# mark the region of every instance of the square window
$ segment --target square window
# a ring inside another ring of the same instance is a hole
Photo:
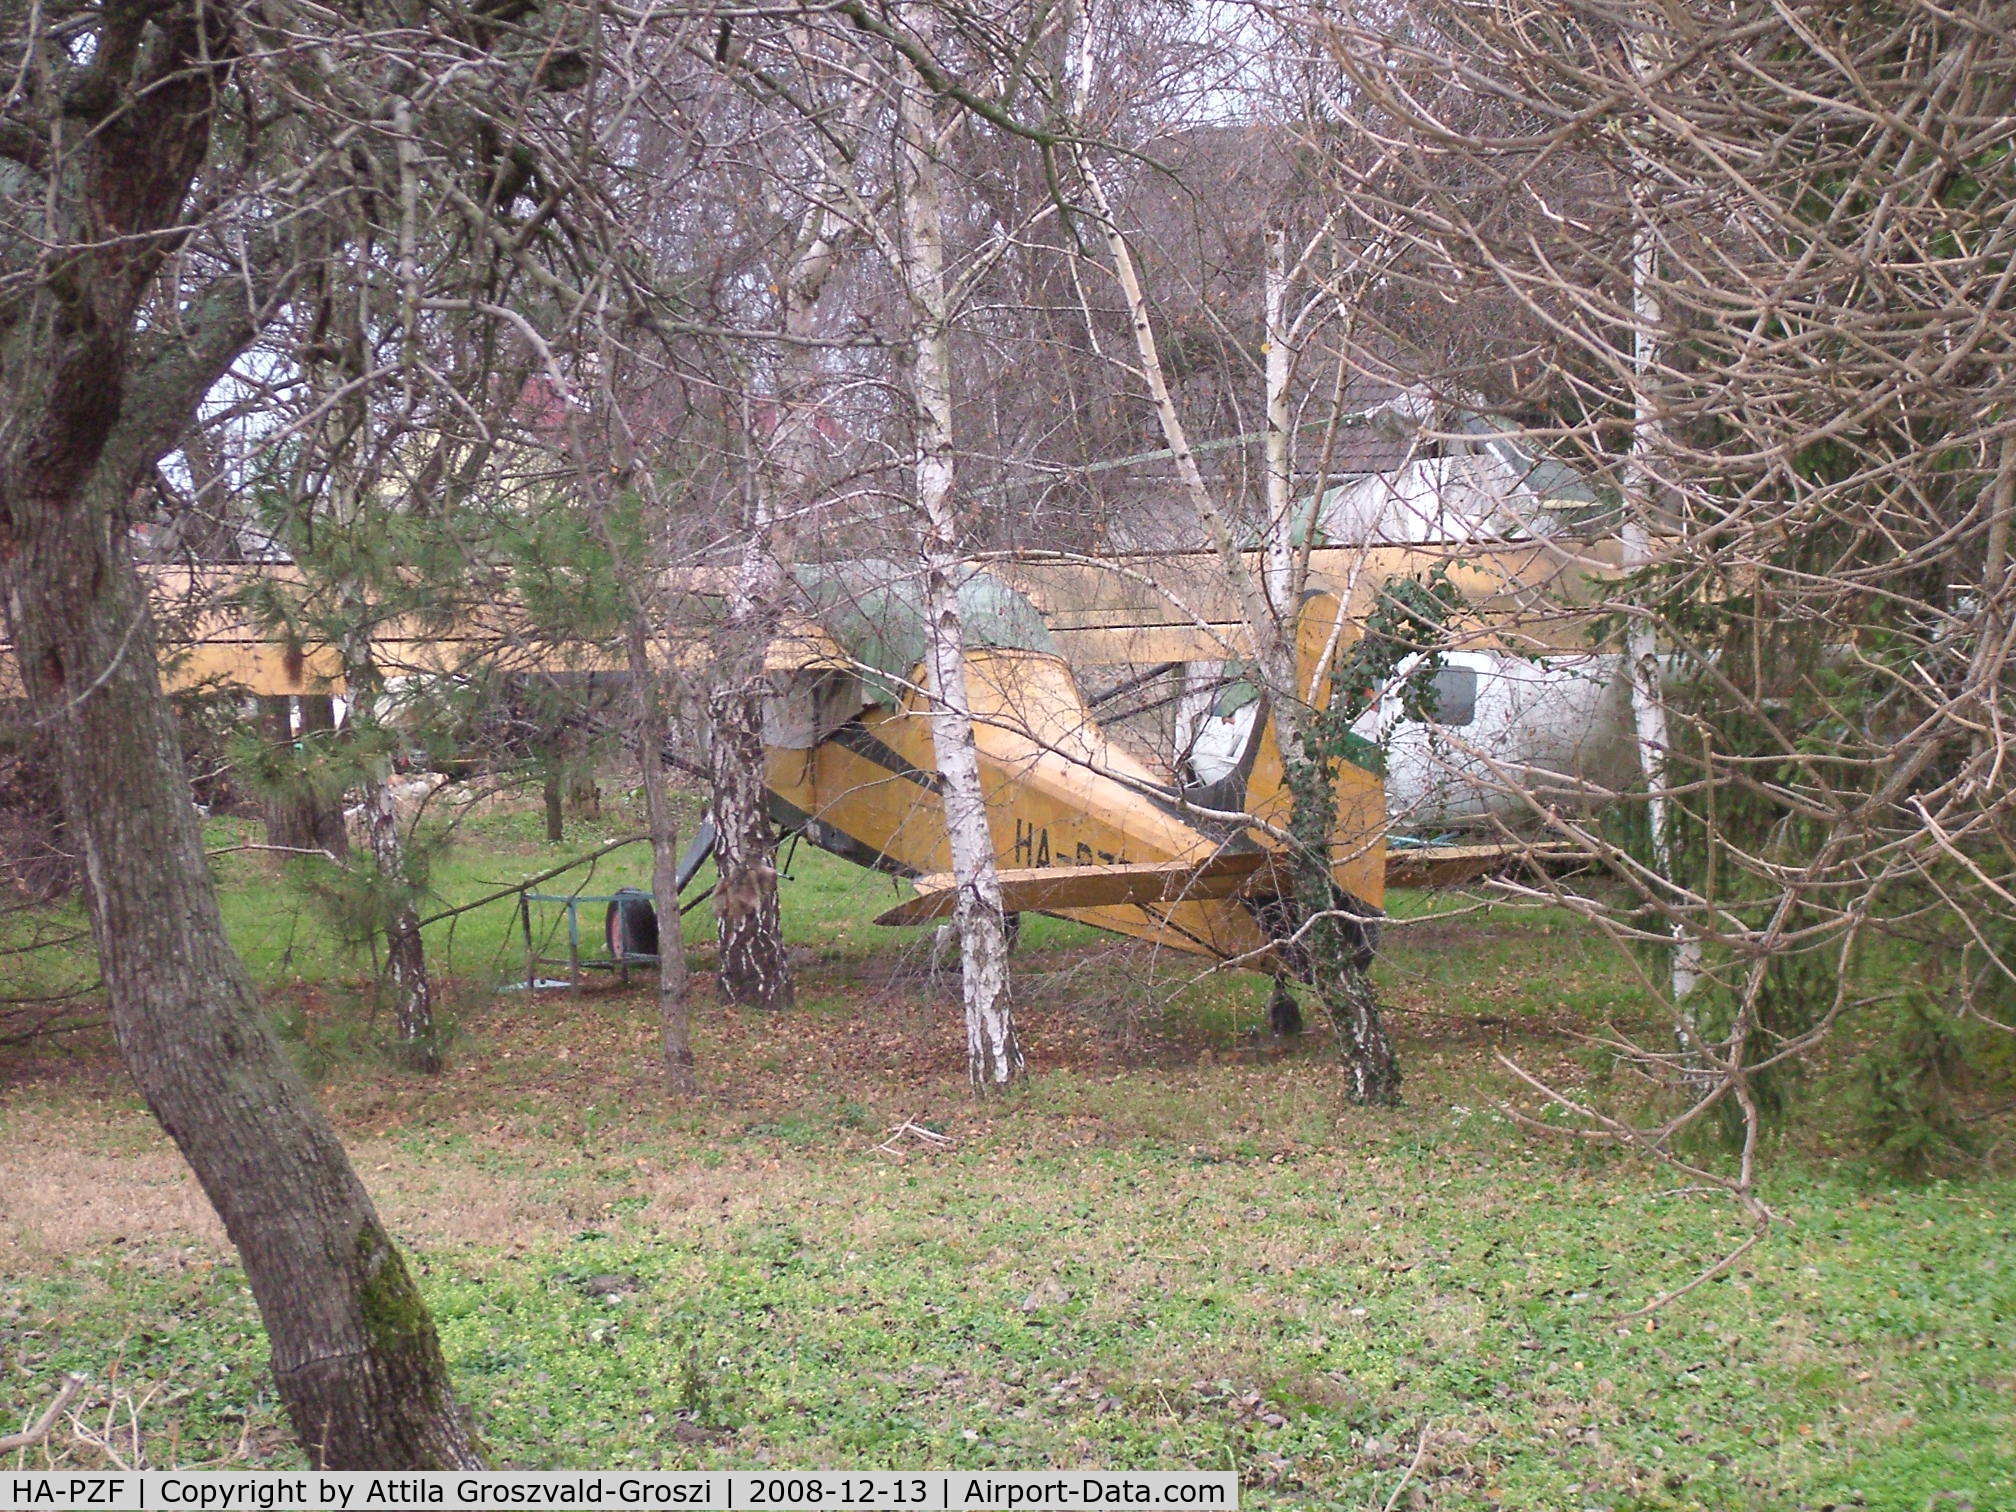
[[[1444,665],[1436,671],[1431,681],[1428,712],[1433,723],[1447,727],[1458,727],[1470,725],[1475,717],[1478,682],[1478,674],[1474,668]]]

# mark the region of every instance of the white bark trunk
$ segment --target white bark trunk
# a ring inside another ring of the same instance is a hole
[[[387,913],[383,924],[386,954],[383,984],[392,1004],[402,1056],[417,1069],[432,1073],[441,1070],[441,1054],[419,916],[410,900],[402,900]],[[400,826],[389,757],[374,763],[365,791],[369,844],[382,885],[405,889],[406,849]]]
[[[1264,348],[1265,402],[1264,455],[1266,523],[1263,550],[1265,591],[1276,623],[1287,627],[1295,622],[1298,592],[1289,445],[1290,425],[1289,388],[1291,352],[1286,317],[1288,275],[1285,236],[1279,228],[1270,228],[1265,238],[1264,303]]]
[[[794,555],[793,540],[820,493],[816,395],[823,378],[818,349],[807,339],[814,330],[814,311],[834,261],[824,203],[808,210],[778,276],[780,326],[786,339],[778,343],[768,387],[777,422],[764,453],[749,455],[748,504],[741,561],[730,593],[719,662],[721,683],[710,700],[712,807],[716,836],[717,981],[724,1001],[777,1011],[792,1007],[796,991],[783,938],[775,859],[776,835],[767,812],[762,728],[767,654],[787,588],[785,564]]]
[[[717,980],[724,1001],[768,1009],[788,1009],[795,995],[782,939],[774,853],[775,836],[765,805],[765,754],[761,739],[768,648],[782,594],[781,569],[774,555],[769,485],[752,456],[742,557],[717,646],[717,685],[709,699],[711,802],[716,834],[717,883],[714,904],[718,941]]]
[[[1291,827],[1316,837],[1300,855],[1313,865],[1295,887],[1298,907],[1322,925],[1313,971],[1340,1038],[1357,1102],[1397,1101],[1398,1073],[1369,978],[1358,962],[1343,960],[1344,946],[1336,939],[1326,843],[1334,824],[1334,789],[1327,781],[1313,798],[1293,770],[1310,771],[1304,738],[1309,726],[1303,690],[1297,686],[1297,562],[1292,540],[1291,481],[1288,470],[1288,377],[1290,369],[1286,325],[1287,274],[1284,243],[1270,236],[1267,265],[1266,453],[1268,522],[1258,581],[1249,570],[1228,516],[1210,493],[1168,383],[1137,264],[1114,216],[1111,201],[1088,154],[1080,147],[1075,159],[1089,199],[1098,214],[1130,321],[1140,368],[1176,470],[1204,527],[1249,627],[1254,662],[1268,696],[1268,714],[1296,802]],[[1089,28],[1082,14],[1071,39],[1072,114],[1077,115],[1091,77]],[[1288,1022],[1287,1006],[1277,999],[1276,1023]],[[1306,809],[1313,801],[1323,810],[1312,818]]]
[[[382,887],[400,890],[401,900],[388,909],[380,922],[386,949],[382,986],[392,1005],[402,1057],[416,1068],[431,1073],[441,1070],[441,1051],[418,911],[404,892],[407,882],[406,846],[392,789],[393,765],[389,755],[376,758],[370,766],[363,793],[368,844]],[[344,649],[344,676],[356,711],[377,713],[382,683],[366,631],[350,638]],[[365,611],[359,599],[349,606],[361,623]]]
[[[1270,694],[1277,733],[1283,742],[1300,737],[1302,722],[1296,701],[1292,606],[1282,619],[1248,570],[1228,515],[1213,496],[1204,477],[1168,383],[1138,266],[1115,218],[1103,181],[1082,147],[1075,155],[1079,172],[1100,224],[1127,312],[1142,377],[1180,481],[1206,532],[1249,627],[1255,660]],[[1089,28],[1082,19],[1073,34],[1074,61],[1071,71],[1075,91],[1081,96],[1090,74]]]
[[[1656,253],[1650,228],[1641,225],[1634,236],[1632,274],[1634,385],[1634,423],[1626,469],[1625,515],[1622,532],[1626,568],[1642,566],[1651,561],[1650,516],[1656,495],[1655,479],[1647,459],[1656,435],[1656,409],[1652,390],[1660,307],[1653,281]],[[1655,632],[1649,622],[1634,618],[1626,630],[1626,668],[1639,766],[1647,788],[1647,813],[1652,867],[1662,882],[1674,882],[1669,762],[1670,731]],[[1683,1048],[1695,1049],[1694,1018],[1684,1004],[1702,974],[1701,943],[1678,917],[1672,923],[1670,990],[1675,1004]]]
[[[962,953],[962,986],[970,1076],[977,1089],[1001,1089],[1024,1070],[1009,1001],[1005,926],[995,853],[985,806],[967,688],[958,590],[964,570],[954,512],[949,312],[944,266],[938,115],[929,92],[913,74],[904,79],[901,108],[904,168],[903,263],[915,324],[910,360],[915,416],[914,480],[924,531],[922,557],[928,600],[927,688],[931,699],[931,725],[954,876],[960,888],[955,913]],[[911,8],[912,28],[928,46],[932,17],[928,5]]]
[[[636,706],[641,784],[652,853],[652,897],[658,924],[658,967],[657,994],[661,1028],[662,1061],[668,1092],[675,1096],[691,1096],[698,1091],[690,1034],[689,973],[684,950],[677,881],[679,831],[665,780],[662,753],[668,731],[659,672],[650,657],[647,628],[641,613],[635,613],[627,628],[628,665]]]

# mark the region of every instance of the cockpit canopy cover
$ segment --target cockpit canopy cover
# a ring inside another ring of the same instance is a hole
[[[839,562],[800,564],[792,572],[820,624],[864,670],[859,674],[875,702],[893,709],[900,704],[928,647],[928,596],[922,564],[867,558]],[[960,575],[958,597],[965,648],[1006,648],[1058,654],[1044,618],[1027,597],[977,566],[961,563],[955,569]]]

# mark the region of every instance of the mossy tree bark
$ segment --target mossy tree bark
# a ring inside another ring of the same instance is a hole
[[[137,485],[190,422],[204,394],[252,339],[267,284],[230,269],[215,299],[191,302],[169,340],[136,341],[142,299],[181,237],[174,232],[204,161],[233,46],[231,4],[172,1],[105,10],[79,79],[45,107],[48,127],[18,161],[45,181],[44,257],[9,283],[0,349],[0,585],[31,708],[54,742],[70,835],[83,861],[90,918],[119,1047],[140,1093],[188,1161],[236,1247],[269,1335],[277,1389],[312,1464],[333,1469],[468,1468],[479,1464],[424,1303],[329,1124],[286,1058],[225,936],[169,708],[160,688],[150,613],[126,544],[125,511]]]
[[[1262,572],[1268,612],[1259,641],[1274,730],[1289,794],[1293,909],[1288,914],[1298,934],[1288,954],[1321,999],[1332,1024],[1351,1102],[1385,1106],[1399,1102],[1400,1070],[1371,979],[1373,920],[1357,916],[1365,905],[1341,893],[1332,875],[1336,806],[1337,749],[1357,703],[1333,681],[1327,706],[1311,707],[1298,684],[1297,648],[1307,576],[1304,543],[1298,542],[1290,444],[1290,388],[1296,337],[1288,309],[1291,274],[1285,234],[1272,226],[1265,235],[1264,318],[1265,425],[1263,443],[1267,509]],[[1274,1023],[1285,1030],[1293,1001],[1277,983]]]
[[[1400,1101],[1401,1072],[1371,978],[1373,920],[1356,916],[1362,905],[1340,892],[1331,873],[1331,842],[1336,823],[1336,761],[1321,749],[1321,732],[1327,721],[1319,719],[1293,737],[1281,731],[1284,774],[1291,798],[1290,835],[1295,920],[1300,932],[1290,954],[1299,974],[1315,989],[1332,1024],[1351,1102],[1366,1105],[1394,1105]]]

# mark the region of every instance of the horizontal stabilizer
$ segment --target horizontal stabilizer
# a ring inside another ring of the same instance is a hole
[[[1007,869],[998,872],[1005,912],[1050,912],[1072,909],[1223,898],[1243,890],[1272,858],[1264,851],[1223,852],[1201,863],[1192,861]],[[952,873],[934,873],[914,879],[919,895],[881,914],[874,922],[883,925],[914,925],[953,914],[959,890]]]
[[[1389,887],[1431,888],[1453,886],[1509,866],[1520,865],[1551,866],[1586,858],[1586,854],[1567,841],[1536,844],[1428,845],[1387,851],[1386,882]]]

